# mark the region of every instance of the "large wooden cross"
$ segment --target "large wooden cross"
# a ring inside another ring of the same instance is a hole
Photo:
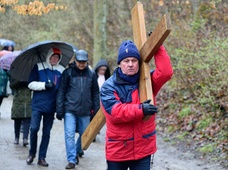
[[[151,103],[154,104],[152,86],[150,77],[150,73],[149,62],[162,44],[171,32],[171,25],[169,16],[164,15],[147,40],[144,16],[143,5],[138,1],[131,12],[132,16],[133,36],[134,42],[139,50],[141,59],[140,72],[140,81],[139,85],[140,97],[140,101],[142,102],[148,99],[151,99]],[[86,129],[82,136],[82,147],[85,151],[90,145],[98,133],[105,124],[106,122],[104,114],[100,108],[91,122]],[[145,118],[145,122],[149,117],[149,116]]]

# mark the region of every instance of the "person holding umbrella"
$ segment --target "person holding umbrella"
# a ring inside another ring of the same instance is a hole
[[[10,51],[14,51],[14,46],[10,45],[11,46],[5,46],[1,49],[3,50]]]
[[[61,75],[65,67],[59,64],[62,58],[61,52],[59,48],[52,48],[48,52],[46,58],[46,62],[41,62],[36,64],[33,68],[30,74],[28,87],[33,90],[32,105],[32,114],[30,128],[30,147],[29,154],[26,160],[27,164],[31,164],[35,158],[37,150],[38,133],[40,126],[41,120],[43,117],[43,122],[42,137],[39,149],[38,161],[37,164],[44,167],[48,167],[48,163],[45,160],[49,142],[50,138],[50,131],[51,131],[54,119],[54,114],[56,110],[56,96],[57,90],[59,86]]]
[[[9,78],[9,74],[8,70],[1,68],[0,69],[0,107],[5,96],[6,98],[7,96],[7,85]],[[4,46],[2,49],[2,51],[6,51],[7,53],[13,51],[14,51],[14,47],[12,46]],[[0,115],[1,117],[1,112]]]
[[[20,130],[20,128],[22,133],[23,131],[23,146],[29,145],[28,144],[28,138],[30,125],[31,113],[31,106],[30,108],[31,102],[31,91],[28,87],[28,83],[26,82],[22,82],[12,77],[10,73],[10,67],[12,63],[17,57],[21,51],[7,51],[10,52],[4,55],[0,58],[0,67],[9,73],[9,77],[10,87],[12,91],[13,99],[11,111],[11,118],[14,122],[14,131],[15,137],[14,144],[19,144]],[[10,50],[10,48],[5,48],[6,50]],[[13,46],[11,46],[11,49],[13,49]]]
[[[15,51],[14,50],[14,46],[17,44],[13,41],[8,39],[0,39],[0,46],[3,47],[0,52],[0,57],[3,56],[3,55],[8,53],[9,52]]]
[[[14,51],[14,46],[10,46],[12,45],[8,46],[4,46],[0,52],[0,58],[6,54],[10,53]]]

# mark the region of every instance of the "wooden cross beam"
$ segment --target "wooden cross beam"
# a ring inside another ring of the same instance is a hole
[[[162,44],[171,32],[171,26],[169,16],[164,15],[147,40],[146,33],[144,17],[143,5],[138,1],[131,12],[132,16],[132,20],[133,32],[134,42],[139,50],[141,59],[140,72],[140,81],[139,85],[140,95],[140,101],[142,102],[148,99],[152,99],[152,104],[154,103],[153,98],[152,86],[150,77],[150,73],[149,62]],[[86,129],[82,136],[82,147],[85,151],[90,145],[98,133],[105,124],[106,122],[104,114],[100,108],[91,122]],[[150,118],[148,116],[146,119]]]
[[[171,25],[170,18],[165,15],[163,16],[161,20],[147,40],[146,39],[146,33],[144,16],[143,5],[139,2],[137,2],[137,3],[134,7],[131,12],[132,14],[132,20],[133,32],[134,42],[139,50],[141,59],[140,72],[140,81],[139,85],[140,97],[140,101],[143,102],[148,99],[151,99],[151,104],[154,104],[153,98],[153,94],[151,81],[150,74],[149,62],[162,44],[171,32]],[[150,116],[148,116],[144,119],[146,120],[150,118]]]

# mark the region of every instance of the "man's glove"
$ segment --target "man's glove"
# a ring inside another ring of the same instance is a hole
[[[50,89],[55,87],[55,84],[54,83],[50,81],[51,82],[46,82],[45,85],[45,89]]]
[[[63,117],[63,114],[61,113],[57,113],[56,116],[57,119],[61,121]]]
[[[147,100],[142,103],[143,113],[145,116],[149,115],[153,115],[158,112],[158,108],[155,106],[151,104],[150,105],[151,100]]]

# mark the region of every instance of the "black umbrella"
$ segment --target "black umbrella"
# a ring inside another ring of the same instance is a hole
[[[60,49],[62,54],[62,58],[60,62],[61,65],[65,67],[67,66],[70,60],[73,56],[74,55],[74,51],[77,50],[74,46],[68,43],[60,41],[43,41],[31,45],[24,49],[13,62],[11,65],[10,72],[11,76],[15,79],[19,80],[20,81],[28,81],[28,80],[30,73],[36,63],[40,62],[44,62],[46,61],[46,57],[49,50],[49,49],[54,47]]]

